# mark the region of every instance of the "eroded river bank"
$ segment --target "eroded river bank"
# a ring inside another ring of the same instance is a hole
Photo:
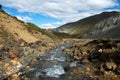
[[[49,50],[45,51],[44,55],[40,56],[38,56],[34,59],[32,60],[30,64],[29,64],[25,67],[21,69],[16,73],[11,76],[13,77],[8,77],[9,80],[14,78],[22,80],[22,79],[25,80],[119,80],[120,78],[120,60],[119,62],[120,56],[120,40],[104,40],[100,39],[102,40],[83,40],[69,41],[65,44]],[[29,61],[29,57],[28,56],[28,60],[25,61]],[[34,58],[34,55],[33,56]]]

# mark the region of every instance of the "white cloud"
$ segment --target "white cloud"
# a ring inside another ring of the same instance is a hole
[[[42,24],[41,27],[45,29],[51,29],[56,27],[49,23],[45,24]]]
[[[28,22],[26,21],[31,21],[33,19],[27,16],[16,16],[17,18],[23,21]]]
[[[63,20],[67,22],[75,21],[80,19],[97,13],[98,12],[102,11],[107,8],[111,8],[117,6],[119,6],[118,2],[116,1],[118,0],[0,0],[0,3],[4,5],[4,6],[16,8],[18,11],[23,12],[28,12],[39,13],[52,17]],[[92,13],[94,14],[91,14]]]
[[[53,22],[45,24],[42,24],[40,27],[47,29],[50,29],[58,27],[54,25],[62,25],[68,23],[66,21],[62,21],[60,22]]]
[[[61,25],[67,23],[66,21],[62,21],[60,22],[56,22],[50,24],[57,25]]]
[[[62,21],[60,22],[53,22],[45,24],[41,24],[43,25],[39,26],[46,29],[50,29],[55,28],[57,27],[53,25],[62,25],[68,23],[66,21]]]

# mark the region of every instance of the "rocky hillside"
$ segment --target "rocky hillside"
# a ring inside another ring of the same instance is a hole
[[[94,38],[98,37],[99,38],[109,37],[116,38],[120,37],[118,33],[119,33],[120,17],[120,13],[118,12],[112,11],[114,12],[103,12],[103,13],[88,17],[83,19],[76,22],[69,23],[62,26],[56,29],[56,31],[61,32],[70,33],[68,34],[74,35],[78,35],[80,37],[85,37],[89,38],[87,37],[92,38],[90,37]]]
[[[27,67],[33,60],[33,63],[36,59],[36,57],[43,55],[43,53],[49,49],[56,47],[59,44],[61,44],[62,40],[61,42],[60,40],[52,31],[46,30],[41,29],[34,24],[30,23],[26,23],[20,20],[19,20],[15,17],[13,17],[6,13],[5,11],[1,10],[0,11],[0,80],[8,79],[9,76],[11,76],[15,75],[21,70]],[[19,79],[15,79],[15,77],[8,80],[17,80]],[[58,42],[59,40],[59,43]]]
[[[0,11],[0,20],[1,24],[0,22],[1,33],[3,32],[3,34],[1,34],[2,36],[4,34],[5,35],[10,35],[13,37],[11,38],[15,40],[22,39],[28,42],[34,42],[38,40],[36,37],[35,37],[29,32],[28,31],[25,25],[25,22],[24,24],[21,22],[17,20],[17,18],[12,17],[8,15],[8,14],[1,10]],[[8,37],[6,36],[5,36],[3,37]]]
[[[48,41],[47,42],[55,41],[59,40],[57,36],[58,35],[54,35],[53,32],[48,31],[41,29],[34,24],[32,23],[26,23],[20,20],[19,20],[15,17],[11,16],[4,11],[2,10],[0,10],[0,32],[1,34],[0,35],[3,37],[0,37],[1,39],[1,41],[5,41],[4,37],[5,39],[6,37],[7,42],[9,40],[13,40],[11,39],[18,41],[16,40],[22,39],[29,43],[30,42],[35,42],[39,40],[46,41],[44,42]]]

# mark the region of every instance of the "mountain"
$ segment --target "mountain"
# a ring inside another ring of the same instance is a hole
[[[119,27],[120,23],[120,12],[113,11],[111,12],[103,12],[103,13],[92,16],[79,20],[79,21],[66,24],[57,28],[56,31],[59,32],[69,33],[71,35],[76,35],[80,37],[93,38],[101,38],[108,37],[113,38],[120,37],[119,35],[119,31],[120,25]]]
[[[17,41],[21,39],[29,43],[31,42],[35,42],[39,40],[46,42],[49,42],[47,43],[55,41],[59,41],[59,37],[56,36],[58,35],[56,35],[51,31],[45,30],[40,28],[34,24],[32,23],[27,22],[29,23],[27,23],[20,20],[15,17],[8,14],[4,11],[1,9],[0,10],[0,43],[3,43],[7,41],[9,42],[10,41],[15,41],[13,40]]]
[[[0,10],[0,70],[0,80],[3,80],[9,78],[11,75],[16,74],[21,70],[25,69],[28,65],[34,62],[35,63],[37,59],[36,58],[42,55],[48,50],[52,48],[54,48],[62,43],[62,40],[59,38],[63,38],[59,36],[58,37],[59,33],[55,32],[54,32],[51,30],[45,30],[38,27],[35,24],[27,22],[27,23],[20,20],[15,17],[11,16],[1,9]],[[12,79],[9,80],[14,80],[14,78]],[[21,79],[16,79],[19,80]]]

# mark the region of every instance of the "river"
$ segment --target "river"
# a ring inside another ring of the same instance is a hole
[[[70,56],[62,51],[64,50],[62,49],[66,49],[72,46],[73,44],[74,43],[70,42],[69,43],[62,45],[58,47],[45,52],[44,56],[41,56],[37,58],[37,63],[30,65],[30,67],[34,68],[34,70],[27,72],[24,73],[24,71],[22,71],[23,75],[20,76],[24,77],[22,76],[24,75],[25,76],[29,78],[29,79],[36,78],[40,77],[45,78],[59,79],[61,75],[66,74],[66,70],[65,69],[69,67],[71,65],[70,60]],[[51,54],[52,53],[54,54]]]

